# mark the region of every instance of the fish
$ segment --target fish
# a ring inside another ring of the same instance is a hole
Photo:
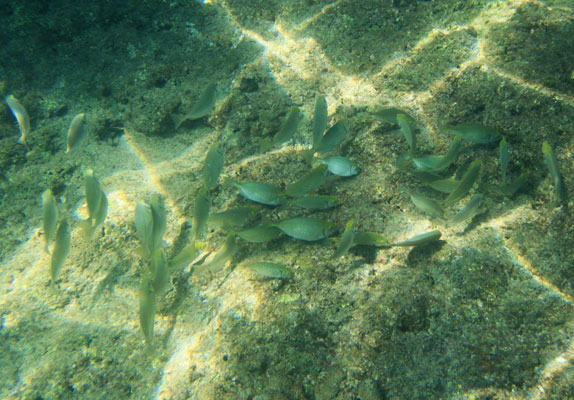
[[[151,283],[153,290],[156,295],[160,295],[164,293],[169,287],[171,283],[167,260],[164,254],[160,249],[156,249],[151,258],[150,268],[152,273],[152,278]]]
[[[217,85],[214,83],[210,83],[202,92],[193,106],[189,113],[185,115],[180,115],[176,114],[172,115],[172,118],[176,131],[182,123],[188,120],[195,120],[209,115],[215,105],[216,99],[217,89]]]
[[[380,120],[388,122],[393,124],[398,125],[398,121],[397,116],[401,114],[405,115],[409,121],[409,123],[413,123],[414,119],[407,114],[407,113],[402,110],[395,108],[386,108],[370,114]]]
[[[467,204],[455,215],[449,220],[454,223],[459,223],[463,221],[476,215],[477,211],[482,204],[484,197],[482,194],[478,193],[469,200]]]
[[[288,268],[284,265],[279,263],[267,262],[262,261],[244,265],[244,268],[248,269],[266,277],[277,279],[286,279],[293,278],[294,274],[293,271]]]
[[[153,253],[155,249],[153,249],[153,216],[151,207],[146,203],[142,201],[137,202],[135,212],[135,218],[136,234],[142,245],[144,256],[150,257]]]
[[[431,172],[444,170],[450,166],[454,162],[460,151],[461,146],[462,142],[462,135],[457,135],[454,139],[449,148],[447,152],[444,156],[438,156],[434,155],[415,158],[412,159],[416,167],[421,171],[427,171]]]
[[[416,235],[409,239],[400,242],[392,243],[392,246],[411,246],[415,247],[429,244],[439,240],[441,236],[441,232],[438,230],[435,230],[427,232],[417,235]]]
[[[208,152],[204,163],[203,172],[203,180],[206,187],[210,190],[214,189],[217,184],[220,175],[223,169],[224,163],[224,152],[220,142],[215,142],[210,148]]]
[[[254,216],[259,209],[255,206],[246,206],[242,207],[238,207],[215,213],[209,215],[207,222],[210,225],[227,229],[241,227],[248,223]]]
[[[349,132],[349,127],[348,123],[344,120],[342,120],[330,127],[327,131],[322,137],[317,146],[318,147],[314,150],[318,153],[326,153],[332,151],[343,142]]]
[[[153,332],[156,309],[156,296],[151,283],[148,277],[144,276],[141,280],[139,294],[139,313],[140,327],[144,336],[146,345],[149,349],[151,345],[153,337]]]
[[[233,183],[233,185],[239,189],[242,196],[252,201],[266,205],[275,206],[282,203],[282,199],[279,188],[273,185],[264,183],[245,181],[247,182]]]
[[[45,243],[45,251],[50,255],[50,248],[51,238],[55,235],[58,225],[58,210],[57,206],[56,201],[53,195],[52,190],[48,189],[42,194],[43,212],[43,227]]]
[[[375,246],[378,247],[391,247],[391,246],[386,237],[380,233],[372,232],[356,232],[354,235],[353,245]]]
[[[159,249],[163,241],[163,237],[165,233],[167,226],[167,221],[165,208],[164,201],[163,197],[156,193],[151,196],[148,204],[151,208],[153,221],[152,240],[150,249],[152,250],[151,255],[157,249]]]
[[[293,137],[298,127],[302,114],[298,107],[292,107],[286,119],[282,125],[280,129],[274,136],[272,142],[275,146],[279,145],[287,141]]]
[[[68,130],[67,139],[67,147],[66,154],[68,154],[76,147],[82,142],[86,135],[85,122],[85,113],[80,113],[75,116],[72,120],[70,126]]]
[[[464,123],[455,126],[446,128],[446,132],[453,135],[461,135],[463,139],[480,144],[487,144],[497,142],[501,140],[502,136],[496,129],[477,123]]]
[[[511,183],[506,185],[503,185],[499,188],[501,193],[505,196],[511,198],[515,195],[522,186],[527,182],[528,178],[528,174],[526,173],[521,173],[517,179]]]
[[[474,160],[467,169],[464,174],[459,183],[456,187],[442,203],[447,204],[453,203],[459,200],[465,196],[470,190],[476,181],[479,175],[481,164],[480,160]]]
[[[460,183],[460,181],[452,178],[446,178],[444,179],[440,179],[433,181],[427,183],[427,185],[433,189],[443,193],[451,193]]]
[[[202,238],[204,236],[205,232],[210,209],[211,202],[209,192],[206,187],[202,187],[199,191],[196,197],[195,201],[194,212],[192,222],[192,240],[195,241]]]
[[[566,188],[564,184],[563,179],[559,170],[558,163],[555,157],[552,149],[548,143],[544,141],[542,148],[545,163],[548,169],[553,182],[554,190],[554,204],[559,205],[568,206],[568,194]]]
[[[71,248],[71,235],[69,225],[67,219],[63,218],[60,222],[57,229],[55,242],[51,257],[51,286],[55,284],[57,277],[63,266]]]
[[[415,156],[416,150],[416,140],[415,133],[411,125],[411,121],[407,115],[403,113],[396,114],[396,120],[398,125],[406,140],[409,147],[409,151],[412,158],[416,157]]]
[[[327,176],[328,165],[322,164],[312,169],[309,173],[304,175],[301,179],[291,184],[287,185],[285,192],[286,195],[293,197],[297,197],[305,195],[316,190],[320,186],[325,183]]]
[[[277,238],[281,235],[281,230],[274,226],[264,225],[260,225],[255,227],[236,232],[237,236],[249,242],[256,243],[264,243],[273,240]]]
[[[198,272],[202,272],[207,270],[214,274],[224,267],[227,262],[233,255],[237,251],[237,247],[234,234],[228,234],[225,242],[219,250],[215,253],[211,259],[204,264],[200,266],[196,269],[194,269],[194,273]]]
[[[405,189],[406,192],[410,197],[415,206],[424,212],[428,214],[433,217],[437,217],[442,218],[444,214],[444,210],[436,200],[429,198],[413,192],[409,190]]]
[[[169,270],[178,270],[183,268],[190,264],[197,256],[199,253],[199,249],[196,243],[192,242],[185,246],[179,253],[169,260],[168,264]]]
[[[303,217],[294,217],[277,222],[272,225],[277,227],[285,234],[296,239],[307,241],[315,241],[327,238],[329,236],[333,233],[333,227],[331,223],[320,219]]]
[[[84,182],[86,199],[88,211],[88,219],[82,222],[82,226],[88,235],[88,238],[92,236],[96,228],[103,223],[107,215],[108,205],[107,197],[101,188],[99,181],[96,178],[92,169],[87,169],[84,174]]]
[[[316,161],[322,164],[326,164],[328,168],[328,171],[335,175],[346,177],[357,175],[359,171],[351,160],[345,157],[339,156],[329,156],[331,157],[319,158]]]
[[[312,145],[311,149],[313,154],[315,152],[319,145],[327,127],[328,119],[328,109],[326,100],[325,96],[319,96],[316,101],[314,112],[313,127]]]
[[[352,219],[346,223],[345,229],[341,237],[341,239],[334,253],[330,258],[335,259],[342,257],[352,246],[354,241],[354,220]]]
[[[13,95],[10,95],[5,98],[5,101],[16,120],[18,124],[21,136],[18,140],[19,143],[26,145],[26,141],[29,134],[31,130],[30,118],[28,113],[26,109]]]

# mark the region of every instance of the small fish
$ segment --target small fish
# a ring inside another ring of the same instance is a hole
[[[48,189],[42,194],[43,210],[43,227],[45,243],[45,251],[50,255],[50,246],[51,238],[55,235],[58,225],[58,211],[55,199],[53,195],[52,190]]]
[[[223,169],[224,161],[224,154],[223,149],[220,143],[216,141],[211,147],[208,152],[204,163],[203,172],[203,180],[206,187],[211,190],[215,187],[218,181],[220,175]]]
[[[460,183],[460,181],[452,178],[444,178],[446,179],[441,179],[437,180],[427,183],[427,185],[433,189],[443,193],[451,193]]]
[[[504,138],[500,141],[499,148],[499,158],[501,166],[502,175],[503,181],[503,185],[506,185],[507,181],[507,173],[509,162],[509,152],[507,143],[506,138]]]
[[[297,107],[292,107],[286,119],[280,129],[275,135],[272,141],[273,145],[277,146],[287,141],[293,137],[298,127],[302,114]]]
[[[413,159],[414,163],[418,170],[425,171],[440,171],[445,169],[449,167],[454,161],[459,154],[462,142],[462,135],[457,135],[454,139],[449,148],[447,152],[444,156],[425,156]]]
[[[30,133],[31,127],[29,115],[25,107],[12,95],[10,95],[5,98],[5,100],[10,110],[17,121],[21,135],[17,142],[25,145],[27,137]]]
[[[196,272],[200,272],[208,270],[212,273],[216,273],[222,268],[224,267],[227,262],[233,255],[236,251],[237,247],[234,234],[229,234],[227,237],[225,242],[219,250],[215,253],[211,259],[204,264],[199,267]]]
[[[293,197],[297,197],[305,195],[316,190],[320,186],[325,183],[327,176],[328,165],[322,164],[313,169],[297,181],[291,184],[287,185],[285,192],[286,195]]]
[[[327,131],[322,137],[315,151],[319,153],[325,153],[329,152],[333,150],[342,143],[349,132],[349,124],[345,121],[339,121],[334,125],[330,127]]]
[[[282,200],[279,188],[269,184],[257,182],[248,182],[233,183],[233,185],[239,189],[242,196],[252,201],[263,204],[273,206],[281,204]]]
[[[453,203],[459,200],[467,194],[470,190],[476,181],[479,175],[481,164],[480,160],[474,160],[465,172],[458,185],[449,195],[444,201],[445,204]]]
[[[217,90],[217,86],[215,83],[211,83],[206,87],[200,95],[196,102],[193,106],[190,112],[184,116],[175,114],[171,116],[175,126],[175,129],[178,129],[181,124],[187,120],[195,120],[209,115],[215,105],[216,99]]]
[[[210,214],[207,221],[209,225],[226,229],[241,227],[248,223],[254,216],[258,209],[256,206],[247,206],[243,207],[238,207],[216,213]]]
[[[336,259],[342,257],[350,249],[353,244],[354,240],[354,220],[352,219],[346,223],[345,229],[338,246],[335,251],[331,258]]]
[[[353,245],[360,245],[382,247],[391,247],[391,246],[386,237],[380,233],[372,232],[356,232],[354,236]]]
[[[153,337],[153,332],[156,309],[156,297],[151,283],[148,277],[144,276],[140,284],[139,297],[139,314],[140,326],[145,339],[146,346],[149,348],[151,345]]]
[[[272,225],[280,229],[283,233],[296,239],[308,241],[315,241],[327,238],[331,234],[333,233],[333,227],[331,223],[320,219],[303,217],[296,217],[288,219],[282,220]]]
[[[311,150],[313,154],[318,147],[323,137],[325,131],[327,127],[328,119],[328,109],[326,100],[324,96],[319,96],[316,101],[314,113],[313,127],[312,146]]]
[[[152,249],[153,245],[153,216],[151,207],[146,203],[142,201],[138,201],[135,211],[135,219],[136,233],[141,243],[144,250],[142,256],[149,258],[155,249]]]
[[[522,186],[527,182],[528,178],[528,174],[526,173],[521,173],[519,177],[513,182],[507,185],[503,185],[499,188],[501,193],[505,196],[511,198],[515,195]]]
[[[561,175],[559,170],[558,163],[555,157],[552,149],[548,143],[544,141],[542,148],[543,153],[544,157],[544,161],[549,170],[553,182],[554,190],[554,203],[557,205],[562,205],[566,207],[568,206],[568,194]]]
[[[447,127],[446,130],[449,134],[458,135],[462,135],[462,138],[469,141],[480,144],[487,144],[497,142],[502,139],[502,135],[495,129],[481,124],[473,123],[465,123],[452,127]]]
[[[316,160],[322,164],[326,164],[328,168],[328,171],[335,175],[345,177],[349,177],[358,174],[358,170],[350,159],[340,156],[329,156],[331,157],[320,158]]]
[[[413,247],[425,245],[432,243],[440,239],[442,233],[438,230],[434,230],[428,232],[417,235],[407,240],[400,242],[393,243],[392,246],[413,246]]]
[[[407,115],[403,113],[396,114],[396,120],[398,125],[406,140],[409,147],[409,151],[412,158],[416,157],[415,156],[416,150],[416,138],[415,133],[411,125],[411,119]]]
[[[479,193],[472,197],[470,201],[454,216],[449,220],[454,223],[459,223],[463,221],[476,215],[476,213],[483,201],[484,197],[483,195]]]
[[[211,202],[209,192],[206,187],[202,187],[199,191],[196,197],[195,201],[194,212],[192,222],[192,240],[196,241],[202,238],[205,234],[206,227],[210,209]]]
[[[164,202],[163,197],[158,194],[153,194],[148,204],[151,208],[152,213],[153,225],[151,249],[151,255],[157,249],[159,249],[163,241],[163,237],[165,233],[167,226],[167,221]]]
[[[85,122],[85,113],[80,113],[75,116],[72,120],[70,126],[68,130],[67,139],[67,147],[66,154],[68,154],[76,147],[82,142],[86,135]]]
[[[243,230],[236,233],[239,237],[249,242],[256,243],[264,243],[273,240],[277,238],[281,235],[281,231],[277,227],[273,226],[265,225],[262,225]]]
[[[415,120],[402,110],[395,108],[386,108],[373,113],[371,114],[378,119],[384,121],[397,125],[398,125],[398,121],[397,116],[400,114],[406,115],[409,120],[411,124]]]
[[[304,196],[295,198],[289,201],[289,203],[297,207],[308,209],[327,209],[336,206],[339,202],[338,198],[334,196],[320,195],[315,195],[313,196]]]
[[[62,268],[69,253],[71,246],[71,234],[67,220],[64,218],[59,224],[57,229],[55,243],[51,258],[51,285],[54,285],[58,275]]]
[[[96,178],[92,169],[87,169],[84,174],[84,182],[86,199],[88,211],[88,219],[82,222],[82,224],[89,237],[91,237],[97,227],[103,223],[107,215],[108,205],[107,197],[101,188],[99,181]]]
[[[443,209],[436,200],[432,199],[410,191],[405,189],[405,190],[409,195],[412,201],[416,207],[433,217],[437,217],[442,218],[444,214],[444,210]]]
[[[278,279],[293,278],[294,272],[282,264],[269,262],[255,262],[250,264],[244,265],[244,267],[266,277]]]
[[[186,267],[196,258],[199,253],[199,249],[196,243],[190,243],[183,248],[179,253],[169,260],[168,266],[170,270],[178,270]]]
[[[166,260],[165,256],[161,250],[157,249],[152,256],[150,265],[152,276],[151,284],[155,294],[160,295],[164,293],[169,287],[171,283],[167,260]]]

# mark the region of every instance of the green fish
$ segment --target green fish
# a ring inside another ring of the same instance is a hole
[[[272,225],[280,229],[283,233],[296,239],[308,241],[315,241],[327,238],[331,234],[333,233],[333,226],[328,222],[320,219],[303,217],[296,217],[288,219],[282,220]]]
[[[143,256],[150,257],[153,252],[153,216],[151,207],[146,203],[142,201],[138,201],[135,212],[135,217],[136,233],[138,238],[141,243],[144,250]]]
[[[293,278],[294,272],[282,264],[269,262],[255,262],[250,264],[245,265],[244,267],[266,277],[278,279]]]
[[[413,159],[414,163],[418,170],[425,171],[439,171],[443,170],[447,168],[454,162],[460,151],[461,146],[462,142],[462,135],[457,135],[454,139],[449,148],[447,152],[444,156],[425,156]]]
[[[196,258],[199,253],[198,246],[197,248],[196,243],[190,243],[183,248],[177,255],[170,259],[168,265],[169,269],[174,270],[178,270],[186,267]]]
[[[319,96],[316,101],[314,113],[313,127],[312,146],[312,153],[314,153],[318,147],[323,137],[325,131],[327,127],[328,119],[328,109],[326,100],[324,96]]]
[[[92,169],[85,170],[84,177],[85,190],[88,212],[88,219],[83,221],[82,225],[90,238],[98,226],[102,224],[107,216],[108,204],[107,198],[101,187],[99,182],[95,176]]]
[[[247,206],[243,207],[238,207],[216,213],[210,214],[207,221],[209,225],[226,229],[241,227],[248,223],[254,216],[259,209],[255,206]]]
[[[58,211],[55,199],[53,195],[52,190],[48,189],[42,194],[43,210],[43,227],[45,243],[45,251],[50,255],[50,245],[51,239],[56,233],[58,225]]]
[[[331,156],[329,157],[321,158],[317,159],[317,162],[327,165],[328,171],[335,175],[345,177],[349,177],[358,174],[358,171],[353,162],[349,159],[345,157],[339,156]]]
[[[166,260],[165,256],[161,250],[157,249],[152,256],[150,266],[152,274],[151,284],[155,294],[160,295],[164,293],[169,287],[171,283],[167,260]]]
[[[386,237],[380,233],[372,232],[355,232],[354,238],[353,245],[375,246],[378,247],[391,247],[391,246]]]
[[[428,232],[417,235],[407,240],[400,242],[393,243],[392,246],[411,246],[415,247],[429,244],[439,240],[441,236],[441,232],[438,230],[434,230]]]
[[[476,181],[479,175],[481,164],[480,160],[474,160],[470,165],[463,176],[458,185],[449,195],[444,201],[445,204],[453,203],[459,200],[465,196],[470,190]]]
[[[223,149],[220,143],[216,141],[211,147],[208,152],[204,163],[203,172],[203,180],[206,187],[211,191],[216,185],[223,168],[224,162],[224,154]]]
[[[209,192],[206,187],[202,187],[199,191],[197,195],[195,200],[194,211],[192,222],[192,240],[195,241],[201,239],[205,235],[206,227],[210,209],[211,202]]]
[[[320,186],[325,183],[327,176],[328,165],[322,164],[313,169],[297,181],[291,184],[287,185],[285,192],[286,195],[293,197],[297,197],[305,195],[316,190]]]
[[[432,199],[410,191],[405,189],[405,190],[409,195],[412,201],[415,205],[419,209],[433,217],[443,218],[444,213],[443,209],[436,200]]]
[[[264,243],[273,240],[277,238],[281,235],[281,231],[277,227],[273,226],[265,225],[262,225],[240,231],[236,233],[239,237],[249,242],[256,243]]]
[[[446,130],[449,134],[456,135],[461,135],[463,139],[480,144],[487,144],[497,142],[502,139],[502,135],[495,129],[481,124],[473,123],[464,123],[453,127],[447,127]]]
[[[521,173],[519,177],[513,182],[507,185],[503,185],[499,188],[501,193],[505,196],[511,198],[515,195],[522,186],[527,182],[528,178],[528,174],[526,173]]]
[[[483,195],[479,193],[472,197],[470,201],[454,216],[449,220],[454,223],[459,223],[463,221],[476,215],[477,211],[482,204],[484,197]]]
[[[72,120],[68,131],[67,138],[67,147],[66,154],[68,154],[82,142],[86,135],[85,122],[85,113],[80,113],[75,116]]]
[[[279,188],[269,184],[257,182],[241,182],[232,184],[239,189],[242,196],[252,201],[266,205],[275,206],[281,204],[282,200]]]
[[[188,114],[182,116],[176,114],[172,115],[172,119],[174,123],[176,130],[184,122],[188,120],[195,120],[209,115],[214,107],[216,102],[217,86],[215,83],[210,83],[203,91],[200,95],[197,100]]]
[[[287,141],[293,137],[298,127],[302,114],[297,107],[292,107],[285,121],[278,132],[273,138],[272,144],[275,146],[279,145]]]
[[[59,224],[57,229],[55,243],[51,258],[51,285],[54,285],[58,275],[62,268],[69,253],[71,246],[71,234],[67,220],[64,218]]]
[[[373,113],[371,114],[378,119],[384,121],[397,125],[398,125],[398,121],[397,117],[400,113],[406,116],[411,124],[414,122],[414,119],[405,112],[399,109],[395,108],[386,108]]]
[[[167,221],[164,202],[163,197],[158,194],[153,194],[149,202],[149,206],[151,207],[153,223],[152,237],[151,239],[152,241],[150,247],[151,252],[150,256],[155,250],[160,248],[163,242],[163,237],[165,233],[167,226]]]
[[[354,220],[352,219],[346,223],[345,229],[338,246],[334,253],[330,258],[335,259],[342,257],[350,249],[353,244],[354,240]]]
[[[153,332],[156,309],[156,296],[151,283],[145,275],[141,281],[139,295],[139,314],[140,326],[144,336],[147,347],[151,346],[153,336]]]
[[[404,113],[400,113],[396,115],[396,120],[398,125],[406,140],[409,147],[409,151],[412,158],[416,157],[415,156],[416,150],[416,140],[415,133],[411,125],[411,120],[413,120]]]
[[[230,259],[236,251],[237,247],[234,234],[229,234],[227,237],[225,242],[215,255],[211,259],[210,261],[202,265],[198,268],[197,272],[200,272],[204,270],[208,270],[212,273],[216,273],[225,266],[226,262]]]
[[[334,125],[330,127],[327,131],[322,137],[315,151],[319,153],[326,153],[332,151],[343,142],[349,131],[349,127],[347,121],[339,121]]]
[[[499,158],[501,166],[502,175],[503,181],[503,185],[506,185],[507,181],[507,173],[509,162],[509,152],[507,142],[505,138],[504,138],[500,141],[499,148]]]

